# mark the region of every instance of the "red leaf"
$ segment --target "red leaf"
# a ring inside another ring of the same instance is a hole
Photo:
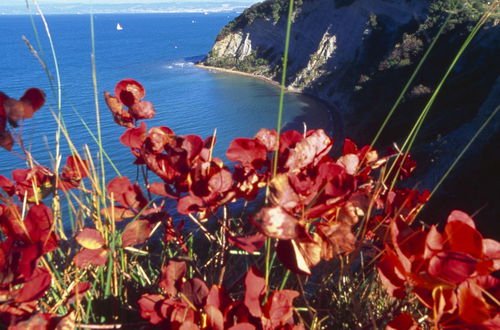
[[[251,324],[246,322],[241,322],[243,323],[239,323],[229,328],[228,330],[254,330],[256,329],[254,325]]]
[[[21,101],[19,101],[13,98],[8,98],[10,99],[4,100],[3,104],[5,111],[6,114],[10,121],[15,122],[16,122],[24,118],[25,114],[25,103]]]
[[[258,140],[246,138],[237,138],[232,141],[226,153],[226,157],[230,160],[236,162],[241,162],[243,166],[252,168],[256,169],[260,169],[264,164],[266,160],[267,154],[267,150],[265,146],[260,142]]]
[[[429,261],[428,272],[431,275],[439,278],[450,283],[458,284],[464,281],[475,271],[476,265],[476,260],[464,253],[452,251],[445,252],[441,252],[436,255]]]
[[[110,181],[107,188],[109,194],[113,194],[114,200],[123,206],[128,207],[141,209],[147,205],[147,201],[142,192],[138,184],[132,185],[127,177],[117,177]]]
[[[133,149],[141,149],[142,146],[146,138],[146,124],[142,121],[139,127],[130,128],[126,130],[120,138],[120,142],[124,145]]]
[[[296,238],[297,236],[297,231],[298,221],[279,206],[267,207],[263,208],[254,216],[253,220],[261,232],[267,236],[272,238],[276,238],[284,240]]]
[[[11,152],[14,144],[14,140],[10,132],[8,131],[0,131],[0,147],[1,147]]]
[[[30,236],[32,243],[39,242],[42,247],[42,251],[44,254],[54,250],[59,246],[59,239],[53,230],[53,221],[51,209],[43,204],[31,206],[25,220],[25,227]]]
[[[446,224],[444,233],[446,237],[446,243],[450,249],[458,252],[462,252],[470,255],[475,258],[482,258],[483,242],[483,237],[475,228],[464,222],[456,220],[451,220]],[[454,211],[455,214],[458,211]]]
[[[39,299],[44,296],[46,290],[50,287],[51,281],[51,276],[48,270],[40,267],[35,269],[34,273],[30,277],[15,296],[15,301],[19,303],[27,302],[32,301]]]
[[[159,284],[160,288],[164,290],[167,294],[174,297],[181,288],[182,280],[186,272],[187,268],[185,262],[179,262],[172,260],[170,260],[167,266],[164,266],[161,271],[161,275]]]
[[[67,158],[66,162],[68,167],[72,170],[72,174],[76,177],[81,178],[85,178],[87,177],[89,172],[89,168],[88,161],[86,160],[81,159],[80,157],[75,155],[72,155]]]
[[[181,291],[192,304],[199,308],[205,305],[205,302],[209,292],[209,290],[205,283],[201,280],[197,278],[192,278],[183,283],[182,284]]]
[[[151,193],[162,196],[176,199],[179,197],[177,193],[172,190],[167,184],[158,182],[157,182],[150,184],[150,185],[148,189]]]
[[[492,239],[483,239],[483,251],[484,259],[486,259],[482,262],[490,263],[491,265],[486,267],[488,267],[489,268],[487,272],[491,272],[495,271],[500,270],[500,242],[497,241]]]
[[[202,199],[198,197],[192,195],[188,195],[179,199],[177,207],[178,213],[186,215],[191,213],[200,211],[204,206],[204,203]]]
[[[93,250],[83,248],[83,249],[74,256],[73,260],[76,266],[80,268],[84,268],[91,265],[96,266],[101,266],[105,264],[108,260],[108,251],[102,248]]]
[[[356,240],[351,230],[351,226],[341,223],[327,224],[321,223],[317,225],[317,231],[322,240],[322,259],[329,260],[333,259],[336,255],[344,253],[349,253],[354,250],[355,242]]]
[[[134,127],[134,120],[130,113],[124,110],[122,105],[118,99],[118,98],[111,96],[108,92],[104,92],[105,101],[108,107],[112,112],[113,118],[116,123],[121,126],[130,128]]]
[[[104,246],[105,242],[105,241],[102,235],[98,230],[90,228],[84,228],[75,238],[76,240],[82,247],[93,250],[102,248]]]
[[[474,288],[474,284],[465,282],[460,285],[458,289],[458,293],[457,297],[458,299],[459,315],[461,319],[471,324],[476,324],[478,325],[487,320],[491,318],[489,307],[482,295],[481,291],[478,287]]]
[[[290,240],[279,240],[276,251],[279,259],[283,264],[286,267],[295,273],[302,274],[311,275],[310,267],[311,267],[319,263],[321,256],[321,245],[314,241],[300,241],[294,239]],[[315,237],[320,240],[319,236]]]
[[[231,300],[223,287],[215,285],[212,285],[212,286],[209,291],[206,301],[206,306],[213,306],[222,311],[224,311],[226,308],[231,302]]]
[[[153,127],[147,132],[147,136],[146,141],[143,148],[149,152],[157,153],[161,153],[164,149],[166,145],[172,141],[175,137],[174,132],[169,128],[165,126],[158,127]]]
[[[299,296],[299,292],[292,290],[280,290],[272,293],[272,294],[265,306],[266,315],[274,325],[284,325],[292,319],[293,315],[293,300]]]
[[[141,317],[148,320],[151,324],[156,325],[166,320],[159,312],[160,308],[159,307],[165,299],[162,295],[156,294],[145,294],[139,299],[138,303],[140,310]]]
[[[300,141],[304,138],[302,134],[295,130],[290,130],[282,133],[280,136],[279,152],[280,154],[284,154],[287,149],[292,148]]]
[[[307,137],[296,144],[294,148],[290,152],[290,154],[286,162],[285,167],[291,170],[297,169],[301,169],[310,165],[316,166],[323,156],[327,154],[333,145],[333,141],[328,137],[322,129],[309,132]]]
[[[265,146],[268,152],[273,152],[277,150],[277,134],[276,130],[270,130],[263,128],[257,132],[257,133],[254,138],[260,142],[261,144]]]
[[[260,272],[255,266],[251,266],[246,276],[245,281],[245,291],[244,304],[248,309],[251,315],[255,317],[261,317],[262,313],[260,298],[265,292],[265,281]]]
[[[144,119],[150,119],[154,117],[156,112],[151,102],[147,101],[139,101],[130,106],[129,111],[132,116],[137,120]]]
[[[386,330],[416,330],[421,328],[418,325],[418,324],[408,312],[398,314],[396,317],[393,318],[391,322],[387,325]]]
[[[132,79],[128,78],[120,81],[116,86],[114,91],[115,95],[120,101],[123,104],[129,107],[135,103],[141,100],[145,95],[145,90],[143,86],[138,82]]]
[[[208,181],[208,187],[211,193],[215,193],[220,194],[224,193],[231,189],[233,184],[232,175],[230,171],[226,168],[217,168],[210,177]]]
[[[224,318],[222,313],[219,309],[212,305],[208,305],[204,307],[207,318],[207,325],[208,329],[217,330],[224,330]]]
[[[377,268],[380,279],[382,283],[388,292],[390,296],[400,299],[403,299],[406,295],[405,284],[406,276],[397,256],[393,251],[386,247],[385,253],[378,263]]]
[[[344,155],[351,154],[357,154],[358,150],[358,148],[356,144],[351,140],[347,138],[344,140],[343,153]]]
[[[235,245],[247,252],[251,254],[262,249],[263,246],[266,239],[267,238],[263,235],[259,233],[256,234],[251,236],[241,237],[235,237],[229,236],[228,239],[230,243]]]
[[[466,213],[462,211],[458,210],[453,210],[448,217],[447,222],[448,223],[450,223],[456,221],[466,224],[475,229],[475,224],[473,219]]]
[[[25,114],[24,118],[26,119],[31,118],[34,112],[38,110],[44,105],[45,101],[45,93],[41,90],[37,88],[29,88],[19,100],[25,102]],[[26,106],[30,107],[29,111],[26,111]]]
[[[127,247],[142,244],[148,239],[151,231],[151,223],[147,220],[137,219],[127,224],[122,235],[122,247]]]
[[[15,188],[14,183],[7,178],[1,175],[0,176],[0,188],[1,188],[10,196],[12,196],[15,192]]]
[[[126,219],[135,217],[137,213],[125,207],[119,206],[111,206],[101,210],[101,214],[110,218],[114,218],[112,220],[116,222],[120,222]]]
[[[68,299],[67,304],[71,304],[75,302],[77,295],[80,300],[86,292],[90,289],[91,285],[89,282],[79,282],[73,289],[68,297]]]
[[[269,185],[270,193],[271,191],[270,198],[272,204],[281,206],[284,210],[292,210],[299,205],[300,199],[294,188],[290,183],[288,174],[277,174],[271,181]]]

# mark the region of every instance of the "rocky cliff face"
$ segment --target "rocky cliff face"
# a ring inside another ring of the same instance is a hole
[[[288,89],[316,96],[331,104],[341,115],[344,135],[363,143],[369,143],[414,69],[415,65],[436,33],[449,6],[445,0],[297,0],[292,29],[287,76]],[[500,69],[498,57],[500,45],[500,28],[496,18],[490,21],[477,36],[461,58],[431,110],[414,148],[420,169],[418,179],[422,188],[432,188],[460,151],[486,119],[500,103]],[[253,6],[232,22],[220,33],[204,64],[251,72],[278,81],[281,76],[281,63],[284,45],[287,6],[288,0],[270,0]],[[490,184],[500,165],[500,114],[489,125],[442,188],[430,208],[437,217],[445,215],[451,207],[460,208],[471,213],[485,207],[477,217],[489,220],[500,216],[500,190]],[[473,22],[479,17],[482,0],[466,1],[441,37],[380,140],[378,148],[382,148],[394,142],[401,143],[464,40]],[[500,230],[489,230],[500,237]]]

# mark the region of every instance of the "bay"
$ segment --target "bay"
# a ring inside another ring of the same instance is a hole
[[[118,140],[124,129],[114,123],[102,97],[103,90],[113,91],[115,84],[123,78],[132,78],[141,82],[146,89],[146,100],[153,102],[158,114],[153,120],[146,121],[148,127],[163,125],[171,128],[178,135],[196,134],[205,139],[217,129],[217,141],[214,154],[222,159],[231,140],[237,137],[251,137],[261,128],[275,128],[278,104],[279,88],[254,78],[207,70],[192,65],[209,51],[218,32],[235,14],[222,13],[205,15],[204,14],[100,14],[94,16],[98,100],[104,148],[123,175],[135,176],[136,171],[131,153]],[[38,45],[30,16],[0,16],[0,90],[12,97],[19,98],[28,87],[39,87],[47,93],[47,105],[23,124],[23,140],[40,164],[52,167],[49,154],[54,152],[56,125],[52,113],[57,113],[57,92],[52,89],[46,74],[36,57],[32,55],[22,39],[23,34],[35,48],[46,63],[51,74],[55,79],[55,67],[44,25],[39,15],[32,18],[40,40]],[[80,115],[96,134],[96,108],[92,83],[90,15],[48,15],[47,20],[57,58],[62,94],[62,113],[72,141],[80,150],[86,143],[95,155],[99,149],[79,120]],[[303,131],[305,122],[307,128],[325,128],[330,134],[332,128],[330,114],[326,106],[319,102],[297,94],[286,93],[283,123],[285,129],[293,128]],[[10,177],[10,171],[24,166],[24,161],[13,153],[0,150],[0,174]],[[70,154],[68,145],[63,141],[62,148],[63,159]],[[118,22],[124,28],[120,32],[115,28]],[[13,152],[21,154],[20,147],[16,146]],[[110,177],[116,176],[107,166]]]

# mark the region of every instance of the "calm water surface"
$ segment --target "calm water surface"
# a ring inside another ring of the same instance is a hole
[[[104,148],[124,175],[135,175],[135,168],[131,164],[133,157],[118,139],[125,129],[115,125],[102,97],[103,90],[112,91],[119,80],[129,77],[140,81],[146,88],[146,100],[152,101],[158,113],[154,120],[146,121],[148,127],[159,125],[169,126],[178,134],[198,134],[204,139],[217,129],[216,156],[223,157],[231,139],[242,136],[251,137],[262,127],[275,128],[279,89],[256,79],[201,69],[193,66],[193,62],[203,57],[210,49],[218,32],[234,16],[226,14],[131,14],[126,15],[96,15],[94,19],[98,93]],[[26,144],[40,163],[52,167],[49,154],[54,152],[55,131],[57,126],[50,111],[57,111],[57,103],[44,70],[36,58],[31,54],[21,38],[24,34],[46,62],[52,75],[55,75],[54,62],[41,20],[35,16],[34,23],[38,30],[41,47],[37,44],[37,39],[29,16],[0,16],[0,89],[10,96],[19,98],[28,87],[39,87],[46,91],[49,103],[24,125],[23,136]],[[90,19],[89,15],[54,15],[47,17],[58,61],[62,90],[62,112],[73,143],[80,149],[87,143],[93,153],[97,153],[97,147],[75,113],[79,113],[96,133],[96,110],[92,85]],[[285,101],[284,128],[303,129],[303,121],[307,122],[307,127],[331,129],[330,116],[324,106],[299,95],[287,94]],[[24,166],[23,159],[0,149],[0,174],[8,176],[14,168]],[[69,154],[67,143],[63,143],[63,159]],[[122,24],[124,30],[116,31],[116,23]],[[20,148],[16,147],[15,152],[20,153]]]

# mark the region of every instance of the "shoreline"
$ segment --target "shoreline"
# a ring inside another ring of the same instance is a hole
[[[342,117],[335,106],[327,101],[315,95],[307,93],[302,90],[296,90],[285,87],[285,92],[296,94],[308,98],[310,103],[312,102],[316,102],[322,105],[330,115],[330,124],[331,128],[328,135],[336,140],[343,141],[345,137],[345,132]],[[214,71],[232,74],[254,78],[265,82],[281,89],[281,84],[271,79],[264,76],[230,69],[205,65],[201,62],[199,62],[194,64],[195,67],[206,69],[210,71]],[[333,144],[337,147],[341,144]]]
[[[258,75],[251,73],[244,72],[231,69],[221,68],[222,67],[209,66],[204,64],[200,62],[194,64],[194,66],[205,69],[215,71],[233,74],[250,77],[258,79],[266,82],[276,87],[281,88],[281,84],[271,79],[264,76]],[[297,91],[292,91],[285,87],[285,91],[301,94],[301,92]]]

